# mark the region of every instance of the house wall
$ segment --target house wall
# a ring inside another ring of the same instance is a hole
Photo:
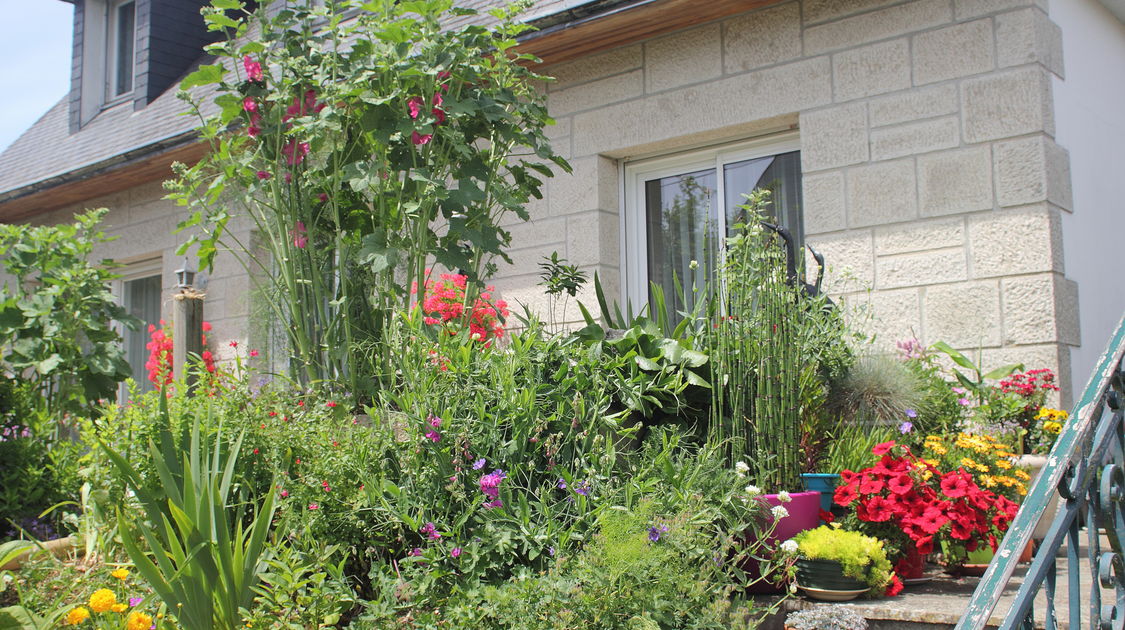
[[[610,295],[620,295],[622,164],[629,159],[746,138],[793,127],[799,130],[804,174],[804,220],[808,241],[824,254],[831,269],[825,286],[851,307],[864,307],[868,326],[883,346],[916,335],[927,343],[942,339],[961,349],[982,349],[985,366],[1016,361],[1055,369],[1068,390],[1070,347],[1078,343],[1074,282],[1064,276],[1062,217],[1071,207],[1068,154],[1054,141],[1053,82],[1062,72],[1059,28],[1048,18],[1043,0],[795,0],[543,70],[558,80],[546,87],[549,109],[559,123],[550,131],[557,149],[572,162],[575,174],[551,179],[545,200],[531,205],[532,222],[512,226],[514,267],[503,267],[496,283],[506,296],[544,311],[548,306],[539,289],[536,264],[553,249],[588,271],[598,270]],[[579,318],[573,306],[562,319]]]
[[[94,259],[110,258],[125,266],[160,258],[164,293],[161,316],[170,321],[172,312],[171,297],[176,283],[174,272],[183,266],[184,259],[175,255],[176,250],[187,238],[186,234],[174,234],[176,227],[186,216],[186,211],[171,201],[163,199],[165,193],[160,182],[152,182],[111,195],[95,198],[36,217],[35,223],[48,224],[71,222],[74,214],[85,210],[104,207],[110,209],[101,225],[107,235],[117,239],[96,248]],[[263,343],[264,336],[251,328],[252,287],[249,277],[233,256],[220,253],[213,272],[200,272],[194,286],[206,292],[203,318],[214,326],[209,345],[220,359],[233,358],[234,351],[228,344],[236,340],[244,349],[248,344]],[[247,239],[251,231],[244,225],[234,225],[234,233],[241,239]]]
[[[1052,18],[1062,29],[1066,81],[1055,79],[1054,86],[1057,139],[1070,153],[1074,203],[1072,213],[1064,213],[1062,218],[1067,275],[1078,282],[1082,343],[1070,351],[1075,387],[1084,385],[1108,339],[1125,310],[1125,295],[1112,280],[1121,249],[1120,235],[1125,234],[1125,130],[1122,108],[1125,96],[1125,25],[1097,0],[1058,0],[1051,5]]]

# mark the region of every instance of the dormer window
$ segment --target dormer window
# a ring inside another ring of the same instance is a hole
[[[134,83],[134,52],[136,25],[136,4],[134,0],[111,0],[108,23],[107,50],[107,89],[108,87],[107,100],[111,100],[132,92]]]

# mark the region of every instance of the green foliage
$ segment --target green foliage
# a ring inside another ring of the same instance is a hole
[[[267,493],[263,503],[250,515],[251,497],[236,498],[234,472],[242,440],[240,436],[225,453],[221,433],[216,435],[213,447],[200,437],[202,423],[193,421],[189,435],[182,435],[179,447],[174,440],[167,406],[162,404],[158,444],[149,440],[149,456],[161,481],[158,489],[141,477],[130,461],[105,445],[105,452],[126,480],[143,510],[139,514],[130,507],[119,508],[117,517],[122,531],[122,543],[139,572],[173,613],[180,624],[190,630],[213,628],[232,630],[241,626],[243,612],[252,605],[255,587],[263,570],[262,555],[275,508],[273,493]],[[146,549],[136,542],[143,537]]]
[[[1023,364],[1010,364],[998,367],[988,372],[984,371],[980,351],[975,363],[963,354],[944,342],[938,341],[933,344],[932,348],[948,356],[952,362],[967,371],[952,370],[954,376],[963,387],[976,396],[978,403],[983,403],[989,391],[988,381],[1005,377],[1016,371],[1023,370]]]
[[[345,573],[345,558],[340,558],[339,549],[332,545],[322,546],[313,542],[308,553],[303,553],[294,546],[275,546],[275,556],[267,560],[268,569],[261,574],[262,583],[255,589],[259,596],[247,621],[250,626],[302,629],[312,622],[318,627],[336,626],[341,619],[358,601]]]
[[[858,471],[873,465],[877,459],[871,452],[872,448],[878,444],[894,439],[899,432],[892,426],[873,426],[868,424],[840,421],[827,437],[827,444],[817,468],[819,472],[838,473],[844,470]]]
[[[878,539],[853,531],[827,525],[801,532],[794,537],[801,557],[806,559],[835,561],[840,564],[845,575],[865,583],[871,587],[871,593],[880,596],[893,577],[892,567],[884,551],[883,542]]]
[[[920,385],[920,397],[915,408],[917,416],[912,419],[914,436],[924,436],[932,434],[948,434],[956,431],[965,413],[965,406],[960,403],[962,396],[953,390],[953,386],[946,378],[944,371],[934,353],[925,353],[921,356],[906,359],[903,364],[915,374]]]
[[[394,379],[395,368],[384,345],[396,320],[389,314],[410,309],[413,287],[424,286],[434,264],[463,273],[474,283],[493,274],[511,235],[502,226],[513,215],[526,221],[528,200],[541,197],[542,180],[555,167],[570,170],[566,162],[551,150],[542,129],[552,121],[531,83],[541,79],[525,66],[531,57],[514,53],[515,37],[529,27],[515,19],[515,9],[494,9],[490,26],[443,27],[449,16],[474,14],[470,9],[452,9],[452,1],[333,0],[318,8],[293,7],[232,17],[228,1],[216,2],[207,15],[212,27],[229,36],[208,49],[226,64],[203,68],[186,79],[184,89],[213,84],[220,113],[205,120],[202,133],[212,144],[211,155],[192,168],[181,167],[172,197],[196,210],[180,227],[200,230],[185,247],[196,245],[202,266],[210,267],[222,242],[264,283],[273,313],[288,336],[291,375],[305,385],[328,377],[345,382],[351,391],[366,394]],[[243,243],[226,226],[234,216],[250,217],[259,242]],[[227,133],[238,122],[247,133]],[[198,113],[210,104],[193,103]]]
[[[0,288],[0,362],[4,373],[17,375],[18,387],[42,397],[42,405],[55,415],[93,413],[100,400],[113,396],[118,383],[130,376],[114,321],[134,328],[138,323],[118,305],[107,285],[116,277],[108,260],[95,262],[90,259],[96,248],[110,240],[97,226],[107,211],[102,208],[74,216],[76,223],[45,226],[0,223],[0,255],[4,270],[15,281]]]
[[[787,277],[784,249],[778,238],[761,226],[762,209],[768,200],[769,191],[759,190],[747,196],[744,222],[734,225],[734,235],[728,238],[725,263],[720,270],[721,302],[711,307],[718,318],[709,339],[708,353],[712,362],[711,440],[729,445],[732,459],[748,461],[755,482],[772,489],[798,489],[802,463],[803,420],[818,413],[828,379],[842,371],[851,358],[845,342],[848,332],[838,311],[828,307],[825,297],[809,298],[800,284]]]

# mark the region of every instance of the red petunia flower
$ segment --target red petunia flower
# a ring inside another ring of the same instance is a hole
[[[903,585],[897,575],[894,575],[886,588],[885,595],[889,597],[893,597],[899,594],[903,589]]]
[[[856,489],[853,485],[844,485],[836,488],[833,499],[836,504],[845,507],[850,505],[858,496]]]
[[[914,485],[913,479],[908,474],[899,474],[889,480],[887,485],[890,491],[898,495],[902,495],[910,491]]]
[[[943,476],[940,484],[943,493],[950,498],[959,498],[967,495],[970,488],[970,482],[967,474],[964,473],[963,468],[958,471],[949,473]]]
[[[862,479],[859,485],[859,492],[866,495],[880,493],[884,488],[885,485],[883,479],[869,475],[865,475]]]
[[[881,456],[885,454],[893,448],[897,444],[892,440],[882,443],[881,443],[872,448],[872,452],[874,455]]]

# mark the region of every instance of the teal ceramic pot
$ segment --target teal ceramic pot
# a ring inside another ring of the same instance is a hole
[[[805,491],[815,491],[820,493],[820,509],[826,512],[830,512],[832,508],[834,491],[839,481],[839,474],[833,473],[803,473],[801,477]]]

